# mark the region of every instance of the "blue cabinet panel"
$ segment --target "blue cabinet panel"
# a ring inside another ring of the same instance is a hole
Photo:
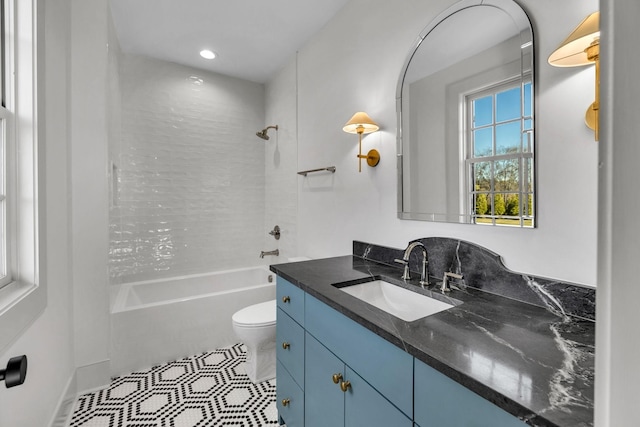
[[[299,288],[277,275],[277,284],[276,288],[277,306],[285,312],[301,325],[304,326],[304,304],[305,292]]]
[[[292,378],[280,362],[277,362],[276,370],[277,376],[276,403],[279,417],[283,419],[287,427],[304,427],[304,394],[302,390]]]
[[[277,314],[276,339],[276,352],[278,361],[281,362],[301,388],[304,389],[304,338],[305,336],[304,329],[279,308]]]
[[[344,376],[344,363],[311,336],[307,334],[305,340],[305,363],[306,367],[305,374],[305,427],[338,427],[344,425],[344,392],[340,389],[340,385],[333,382],[332,375],[337,374]]]
[[[347,366],[346,368],[345,379],[350,382],[351,387],[345,394],[345,426],[354,427],[412,427],[412,421],[404,414],[383,397],[365,381]],[[410,388],[411,383],[405,385]]]
[[[430,367],[416,358],[415,363],[415,422],[424,427],[458,426],[471,427],[526,427],[526,424],[463,386]]]
[[[306,330],[355,371],[409,417],[413,417],[413,357],[404,351],[313,297],[307,294],[305,300],[305,324]]]

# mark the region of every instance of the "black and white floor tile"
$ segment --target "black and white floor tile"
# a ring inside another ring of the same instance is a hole
[[[245,426],[250,427],[277,426],[277,411],[275,403],[276,389],[274,380],[253,384],[246,375],[242,366],[246,357],[243,345],[239,344],[233,346],[187,358],[155,367],[147,371],[135,373],[114,379],[108,388],[79,397],[69,427],[194,427]]]

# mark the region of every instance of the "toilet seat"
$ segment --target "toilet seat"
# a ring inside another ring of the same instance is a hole
[[[276,300],[271,300],[269,301],[257,304],[246,307],[236,312],[232,317],[233,323],[238,326],[251,327],[271,326],[276,324]]]

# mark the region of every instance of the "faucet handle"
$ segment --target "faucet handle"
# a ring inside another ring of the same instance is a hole
[[[394,259],[394,262],[404,265],[407,265],[408,263],[408,261],[403,259]]]
[[[452,279],[451,278],[460,280],[464,278],[463,277],[462,275],[451,272],[445,272],[443,276],[443,280],[441,288],[442,293],[443,292],[450,292],[451,290],[450,286],[449,285],[449,279]]]

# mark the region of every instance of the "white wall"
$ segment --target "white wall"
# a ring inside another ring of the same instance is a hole
[[[640,3],[604,0],[602,4],[601,29],[602,88],[600,158],[601,164],[599,184],[599,235],[596,349],[596,427],[634,426],[638,424],[638,385],[640,381],[640,335],[637,331],[638,302],[640,298],[637,261],[640,257],[640,228],[638,221],[640,202],[638,195],[638,161],[640,154],[638,139],[640,129],[638,100],[640,96],[640,88],[637,77],[640,73],[640,61],[637,54],[637,18],[640,14]]]
[[[40,106],[40,182],[41,224],[45,225],[40,231],[42,238],[40,274],[40,282],[46,284],[48,293],[48,304],[43,314],[7,349],[0,356],[0,366],[4,368],[9,358],[23,354],[28,356],[28,368],[26,382],[20,387],[6,389],[3,384],[0,388],[0,427],[37,427],[50,425],[58,405],[67,393],[71,395],[75,394],[75,385],[72,381],[74,368],[72,309],[73,305],[69,257],[70,253],[69,192],[69,145],[69,82],[67,77],[69,70],[70,0],[57,0],[54,7],[52,2],[39,1],[40,17]]]
[[[593,68],[562,69],[549,66],[545,60],[571,30],[588,14],[599,7],[596,0],[572,0],[563,2],[519,0],[532,21],[536,46],[536,99],[538,199],[538,229],[524,230],[397,220],[396,214],[396,117],[395,92],[399,74],[410,46],[421,30],[439,13],[453,4],[454,0],[415,1],[353,0],[316,36],[298,54],[298,166],[304,169],[336,165],[338,171],[333,175],[312,175],[298,178],[299,204],[298,245],[300,254],[321,257],[350,253],[352,240],[357,239],[395,247],[405,247],[409,240],[420,237],[441,236],[465,239],[486,247],[502,255],[507,266],[513,270],[590,285],[596,284],[597,147],[592,134],[583,124],[583,114],[593,97]],[[363,152],[375,147],[382,154],[380,163],[375,169],[364,166],[361,174],[357,173],[357,137],[343,132],[342,127],[355,111],[367,111],[381,126],[381,131],[363,137]]]
[[[266,87],[266,105],[270,105],[265,116],[265,125],[278,125],[280,130],[276,133],[270,130],[271,139],[265,142],[265,197],[264,250],[279,249],[280,253],[279,257],[269,257],[269,263],[286,262],[288,258],[298,255],[297,242],[297,165],[298,156],[297,145],[297,85],[296,81],[297,65],[296,57],[292,59]],[[281,238],[277,240],[267,234],[277,224],[281,229]]]
[[[106,383],[109,377],[108,348],[109,332],[108,293],[106,269],[108,245],[108,186],[107,177],[108,45],[109,17],[107,0],[71,0],[71,66],[70,70],[71,88],[71,138],[70,175],[72,196],[70,213],[72,232],[72,266],[74,301],[75,355],[80,390],[99,386]]]
[[[120,60],[121,112],[121,134],[110,141],[117,170],[117,182],[110,212],[109,272],[112,283],[128,282],[199,273],[242,267],[260,263],[258,256],[263,244],[265,209],[265,144],[274,144],[278,141],[273,130],[267,143],[254,134],[263,128],[264,114],[264,85],[140,56],[124,55]],[[281,134],[288,135],[286,126]]]

